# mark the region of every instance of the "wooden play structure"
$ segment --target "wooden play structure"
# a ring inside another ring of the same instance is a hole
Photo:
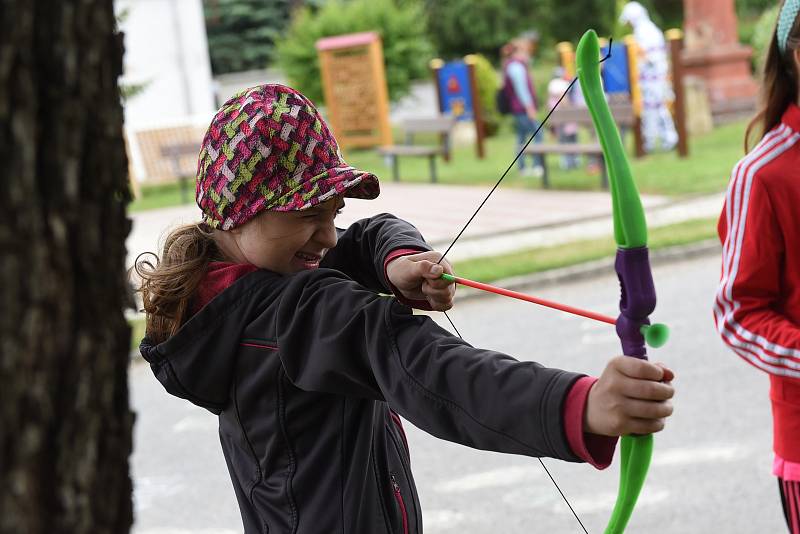
[[[320,64],[327,118],[341,148],[370,147],[392,144],[392,135],[389,120],[389,102],[381,38],[374,31],[319,39],[316,43]]]

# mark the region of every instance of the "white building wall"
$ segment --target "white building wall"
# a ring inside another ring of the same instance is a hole
[[[146,84],[145,89],[125,102],[126,127],[136,129],[200,122],[208,123],[216,110],[211,70],[202,4],[202,0],[115,0],[117,15],[122,15],[120,27],[125,34],[124,73],[120,84]]]

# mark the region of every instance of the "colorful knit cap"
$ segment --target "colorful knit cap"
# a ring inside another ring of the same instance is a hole
[[[777,40],[781,53],[785,53],[787,47],[789,35],[800,11],[800,0],[786,0],[780,12],[777,27]]]
[[[227,101],[217,113],[204,137],[199,157],[196,181],[196,201],[203,213],[203,221],[212,227],[227,230],[242,225],[263,210],[282,211],[304,210],[323,202],[338,194],[353,198],[372,199],[379,195],[379,181],[373,174],[355,169],[344,162],[335,138],[313,104],[303,95],[291,88],[275,84],[266,84],[242,91]]]

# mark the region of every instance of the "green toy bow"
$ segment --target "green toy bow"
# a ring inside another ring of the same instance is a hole
[[[597,34],[590,29],[582,37],[576,51],[579,82],[599,138],[607,167],[611,192],[615,241],[618,246],[615,267],[621,286],[620,313],[616,320],[605,318],[597,319],[615,324],[624,355],[647,360],[645,343],[653,347],[661,347],[668,339],[668,328],[661,324],[650,324],[649,316],[655,309],[656,297],[649,260],[647,245],[647,228],[640,197],[632,176],[621,138],[604,95],[600,73],[600,50]],[[621,441],[620,485],[616,503],[605,534],[619,534],[624,532],[647,476],[653,449],[653,435],[639,436],[622,436]],[[439,260],[442,261],[510,170],[550,117],[555,108],[550,112],[478,207]],[[505,290],[443,274],[443,279],[468,285],[575,313],[577,309],[551,303]],[[543,462],[538,459],[584,531],[585,527]],[[586,315],[584,310],[577,314],[597,318],[597,314]],[[459,336],[455,326],[445,311],[445,315]],[[566,96],[566,91],[556,105]]]
[[[618,246],[615,266],[621,286],[620,313],[616,325],[624,355],[647,360],[645,342],[655,347],[663,345],[668,337],[668,327],[658,324],[650,325],[649,316],[655,309],[656,297],[647,249],[647,228],[640,197],[632,176],[621,138],[603,92],[599,66],[600,50],[597,34],[591,29],[582,36],[576,51],[578,76],[584,96],[600,141],[608,170],[613,207],[614,236]],[[653,435],[638,436],[622,436],[621,443],[620,485],[616,503],[605,533],[615,534],[624,532],[645,481],[652,456]]]

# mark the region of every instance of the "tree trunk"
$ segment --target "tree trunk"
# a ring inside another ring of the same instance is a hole
[[[128,301],[125,274],[125,241],[130,225],[124,212],[129,199],[126,156],[122,134],[122,113],[117,82],[122,66],[122,40],[115,28],[112,0],[3,0],[0,5],[0,288],[0,527],[1,533],[127,533],[132,522],[131,481],[128,472],[133,416],[128,406],[127,371],[130,333],[122,312]]]

